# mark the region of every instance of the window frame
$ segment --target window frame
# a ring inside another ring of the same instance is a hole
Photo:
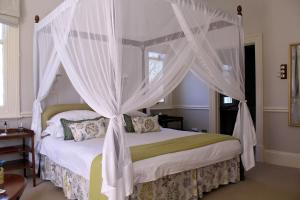
[[[19,49],[20,51],[19,32],[19,26],[12,26],[4,24],[6,31],[3,42],[3,75],[4,105],[0,107],[0,119],[19,118],[20,116],[20,67],[19,63],[20,55]]]

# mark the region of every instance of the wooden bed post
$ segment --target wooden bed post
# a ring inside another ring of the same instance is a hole
[[[245,172],[241,157],[241,154],[240,157],[240,180],[243,181],[245,180]]]
[[[245,180],[245,172],[241,157],[241,154],[240,157],[240,179],[241,181]],[[237,7],[237,15],[243,16],[242,15],[242,7],[243,6],[239,5]]]
[[[40,177],[41,169],[41,161],[40,163],[41,158],[40,154],[36,155],[40,158],[39,159],[38,163],[39,161],[38,166],[38,172],[37,173],[38,177]],[[40,18],[39,15],[35,15],[34,20],[35,23],[39,23]],[[35,174],[37,172],[34,171],[33,173]]]
[[[35,15],[34,19],[35,21],[35,23],[39,23],[40,18],[39,15]]]
[[[239,5],[237,7],[237,14],[241,16],[242,16],[242,7],[243,6]]]

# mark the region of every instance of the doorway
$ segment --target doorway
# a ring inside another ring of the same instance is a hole
[[[255,48],[255,44],[245,45],[245,94],[250,113],[255,127],[256,124],[256,61],[255,54],[256,56]],[[220,133],[225,134],[232,135],[234,128],[235,123],[238,110],[239,101],[235,100],[230,97],[220,94],[219,99],[220,99],[219,103],[220,129]]]

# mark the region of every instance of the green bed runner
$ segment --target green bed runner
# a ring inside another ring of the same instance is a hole
[[[231,136],[219,134],[214,134],[208,133],[210,134],[200,134],[189,136],[177,138],[160,142],[130,147],[131,155],[133,162],[142,160],[165,154],[174,153],[193,149],[228,140],[237,140],[237,138]],[[93,160],[91,168],[90,177],[90,185],[89,200],[107,200],[106,196],[100,193],[100,190],[102,182],[101,174],[102,170],[101,166],[102,156],[100,155]]]

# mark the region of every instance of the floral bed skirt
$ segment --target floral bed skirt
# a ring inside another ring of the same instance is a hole
[[[240,161],[238,156],[232,159],[196,169],[183,172],[167,176],[154,181],[135,185],[133,193],[129,198],[129,200],[196,200],[202,198],[204,192],[208,192],[219,187],[221,185],[225,185],[231,183],[237,183],[240,179]],[[85,179],[85,178],[74,173],[69,170],[58,165],[45,156],[41,156],[41,178],[44,180],[49,180],[57,186],[62,188],[66,197],[69,199],[88,200],[89,186],[89,181]]]
[[[83,177],[74,173],[68,169],[65,168],[58,165],[47,157],[42,155],[40,160],[41,164],[41,179],[50,181],[56,186],[62,188],[65,195],[68,199],[88,200],[89,186],[89,181],[87,180]]]

